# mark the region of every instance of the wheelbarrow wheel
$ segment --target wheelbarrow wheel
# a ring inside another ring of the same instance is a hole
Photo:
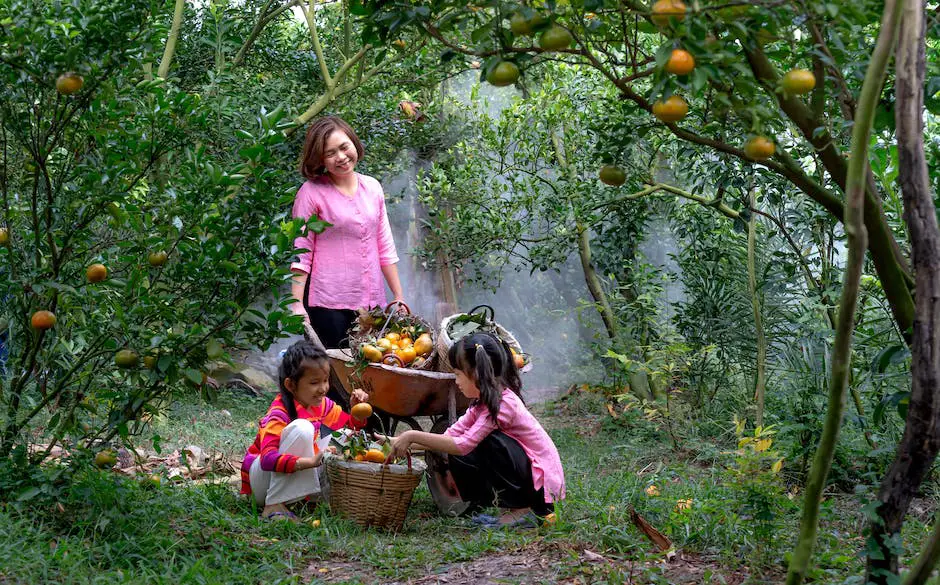
[[[426,450],[424,454],[427,471],[427,484],[433,500],[443,514],[451,516],[459,516],[471,512],[471,503],[461,499],[449,470],[449,464],[447,454]],[[442,418],[432,425],[430,432],[440,434],[444,432],[449,425],[446,418]]]

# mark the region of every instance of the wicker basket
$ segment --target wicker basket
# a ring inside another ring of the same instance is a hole
[[[364,527],[377,527],[396,532],[402,528],[415,489],[423,477],[426,469],[424,462],[408,458],[408,465],[386,465],[377,463],[348,461],[336,456],[328,456],[325,461],[330,487],[329,505],[333,512],[348,518]]]
[[[437,349],[436,342],[436,335],[433,328],[428,321],[411,313],[410,308],[404,303],[397,301],[389,304],[385,309],[387,319],[380,330],[371,329],[366,331],[358,331],[355,326],[348,332],[349,346],[354,357],[359,356],[359,348],[368,340],[373,337],[382,337],[392,322],[396,320],[397,311],[393,311],[392,307],[397,305],[404,309],[404,316],[398,318],[413,324],[420,324],[432,338],[432,349],[420,366],[408,365],[406,369],[419,370],[435,370]]]
[[[465,313],[457,313],[444,318],[441,323],[437,338],[437,348],[438,370],[444,372],[453,372],[453,367],[448,358],[449,350],[456,340],[451,338],[449,332],[449,327],[454,320],[460,316],[473,314],[477,312],[482,312],[486,324],[476,331],[492,333],[504,341],[519,354],[524,354],[521,346],[511,332],[494,320],[494,311],[489,305],[480,305]],[[529,362],[521,371],[527,371],[532,367]]]

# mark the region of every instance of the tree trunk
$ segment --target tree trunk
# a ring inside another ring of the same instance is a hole
[[[915,314],[912,345],[912,388],[905,428],[895,458],[879,490],[877,516],[870,524],[876,552],[868,557],[867,573],[869,582],[886,585],[898,572],[898,556],[890,543],[900,531],[911,500],[930,469],[940,447],[940,348],[940,236],[924,153],[923,112],[925,61],[925,28],[923,0],[903,0],[903,35],[897,47],[896,118],[899,165],[899,179],[904,205],[904,216],[910,235],[915,276]]]
[[[832,349],[830,385],[826,417],[805,490],[798,541],[791,558],[786,581],[787,585],[800,585],[808,572],[818,530],[819,510],[823,492],[834,455],[845,406],[845,398],[851,364],[851,344],[856,306],[867,243],[865,216],[867,212],[866,199],[866,172],[868,168],[868,146],[876,108],[897,33],[901,0],[886,0],[878,37],[861,90],[852,134],[851,153],[846,180],[846,200],[844,224],[848,251],[835,338]]]
[[[762,319],[762,303],[757,289],[756,268],[756,214],[752,213],[748,225],[747,252],[748,283],[754,316],[756,335],[757,354],[755,388],[756,416],[756,425],[762,428],[764,411],[767,344]],[[756,196],[756,191],[752,188],[749,195],[751,208],[755,208]]]

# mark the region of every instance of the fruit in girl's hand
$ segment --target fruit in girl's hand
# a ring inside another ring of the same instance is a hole
[[[799,95],[807,93],[814,89],[816,84],[816,80],[813,73],[804,69],[793,69],[786,73],[781,81],[781,85],[785,92],[792,95]]]
[[[418,356],[427,356],[433,348],[433,343],[429,334],[425,333],[419,336],[415,341],[413,346]]]
[[[371,363],[375,363],[381,361],[383,354],[382,350],[377,347],[370,344],[364,344],[361,348],[361,352],[364,358]]]
[[[31,325],[34,329],[41,330],[47,330],[51,328],[55,325],[57,320],[55,315],[51,311],[45,310],[41,310],[34,313],[31,318]]]
[[[350,408],[350,413],[352,417],[358,420],[367,420],[373,413],[373,408],[368,402],[360,402]]]
[[[652,7],[651,21],[658,26],[663,27],[669,24],[670,19],[673,18],[679,22],[684,20],[687,7],[681,0],[657,0]]]
[[[94,263],[89,266],[86,271],[86,277],[89,283],[97,283],[106,279],[107,275],[107,269],[102,263]]]
[[[386,459],[386,456],[381,450],[372,448],[374,449],[369,449],[365,452],[364,457],[365,461],[373,462],[378,463],[384,463]]]
[[[664,101],[658,101],[653,104],[652,111],[655,117],[664,122],[675,122],[684,118],[688,112],[688,105],[683,98],[674,94]]]
[[[693,57],[689,52],[682,49],[674,49],[670,57],[665,66],[665,70],[670,73],[677,75],[686,75],[692,72],[695,66],[695,61]]]
[[[758,135],[748,140],[744,147],[744,151],[747,156],[756,160],[764,160],[769,158],[775,153],[775,145],[770,139],[764,136]]]
[[[525,357],[521,354],[517,353],[514,348],[510,348],[514,363],[517,368],[520,369],[525,366]]]

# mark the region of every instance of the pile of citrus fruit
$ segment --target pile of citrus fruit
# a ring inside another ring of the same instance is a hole
[[[359,345],[359,355],[368,363],[381,363],[392,366],[418,368],[425,366],[426,362],[430,357],[434,347],[430,332],[419,332],[413,327],[406,327],[396,331],[390,331],[379,337],[374,337]]]

